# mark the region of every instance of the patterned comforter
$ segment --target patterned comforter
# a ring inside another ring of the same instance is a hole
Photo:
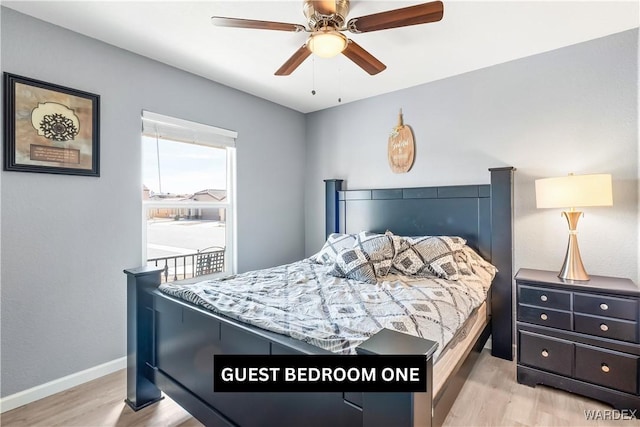
[[[168,283],[158,287],[162,292],[204,307],[210,310],[258,327],[289,336],[336,353],[355,354],[355,347],[383,328],[395,330],[435,341],[439,344],[434,360],[473,311],[485,300],[494,273],[481,269],[467,269],[457,282],[437,278],[411,277],[390,274],[376,285],[327,275],[333,267],[316,264],[308,260],[302,260],[291,264],[240,274],[217,280],[211,280],[193,284]]]

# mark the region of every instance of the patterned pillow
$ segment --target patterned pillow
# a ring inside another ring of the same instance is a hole
[[[364,231],[357,234],[355,243],[353,247],[361,249],[366,254],[372,265],[375,273],[377,277],[383,277],[387,276],[393,264],[393,261],[396,255],[396,251],[393,236],[389,231],[385,234],[378,234]]]
[[[455,259],[457,266],[458,264],[458,269],[459,275],[466,276],[473,276],[474,274],[473,269],[470,264],[470,261],[466,252],[467,247],[461,251],[457,252],[455,255]]]
[[[377,283],[375,271],[371,262],[367,255],[363,250],[354,247],[354,248],[343,249],[337,254],[335,263],[333,269],[328,274],[338,277],[344,277],[360,281],[371,284],[375,284]]]
[[[354,235],[348,234],[332,233],[327,239],[321,250],[310,258],[313,262],[325,265],[330,265],[335,263],[337,254],[343,249],[350,248],[354,245],[356,238]]]
[[[462,251],[456,253],[456,261],[458,265],[460,274],[463,275],[475,275],[483,279],[482,282],[483,284],[487,283],[490,284],[498,271],[497,268],[485,260],[471,248],[467,246],[465,246]]]
[[[442,278],[450,280],[458,280],[459,276],[459,272],[455,257],[455,254],[463,249],[466,241],[458,237],[438,236],[422,236],[424,237],[409,238],[405,238],[406,246],[401,249],[394,260],[393,267],[405,275],[435,275]]]

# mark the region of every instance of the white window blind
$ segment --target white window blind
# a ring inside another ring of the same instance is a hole
[[[167,116],[143,110],[142,114],[143,134],[151,137],[158,138],[168,139],[176,141],[221,147],[235,147],[235,143],[237,136],[237,132],[212,126],[190,121]]]

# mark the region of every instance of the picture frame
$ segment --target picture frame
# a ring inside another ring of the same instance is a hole
[[[4,171],[15,171],[90,176],[99,177],[100,162],[99,161],[100,147],[99,112],[100,96],[90,93],[13,74],[4,72],[4,136],[5,152]]]

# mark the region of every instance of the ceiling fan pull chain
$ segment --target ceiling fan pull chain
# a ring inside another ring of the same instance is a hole
[[[341,74],[342,73],[341,68],[339,65],[338,70],[338,103],[341,103],[342,83]]]
[[[315,57],[312,57],[312,89],[311,94],[314,95],[316,94],[315,87]]]

